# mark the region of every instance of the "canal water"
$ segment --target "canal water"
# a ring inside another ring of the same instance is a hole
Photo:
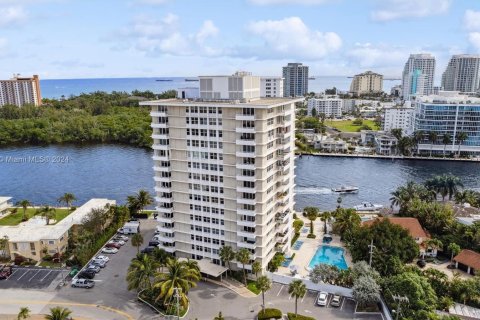
[[[14,202],[26,198],[36,205],[54,204],[57,198],[66,192],[74,193],[80,204],[93,197],[114,199],[123,204],[127,196],[143,188],[154,193],[152,152],[149,150],[120,145],[92,145],[82,146],[63,145],[42,147],[38,146],[0,148],[0,196],[12,196]],[[358,194],[350,194],[342,196],[342,205],[349,206],[359,204],[364,201],[388,205],[391,191],[410,180],[421,182],[435,174],[450,173],[460,177],[467,187],[480,190],[480,163],[434,161],[365,159],[359,158],[335,158],[311,156],[304,156],[296,160],[295,178],[296,188],[296,209],[300,210],[306,206],[317,206],[323,210],[330,210],[335,208],[338,195],[332,192],[331,188],[347,185],[360,187]]]

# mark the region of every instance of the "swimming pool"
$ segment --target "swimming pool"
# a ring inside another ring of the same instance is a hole
[[[338,247],[323,245],[318,247],[316,252],[310,262],[309,267],[312,268],[319,264],[326,264],[333,265],[340,269],[347,269],[348,267],[344,257],[344,249]]]

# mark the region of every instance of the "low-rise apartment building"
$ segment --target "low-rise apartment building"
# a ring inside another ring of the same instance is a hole
[[[13,198],[9,197],[0,197],[0,215],[6,212],[8,208],[12,207],[12,205],[9,201]]]
[[[332,117],[335,118],[342,116],[343,104],[343,100],[335,96],[326,96],[319,98],[312,98],[308,100],[308,115],[312,115],[313,110],[315,110],[317,116],[323,114],[328,118]]]
[[[284,78],[280,77],[261,77],[260,80],[260,96],[263,97],[267,98],[282,97],[284,96]]]
[[[410,135],[413,131],[414,109],[410,106],[396,106],[392,107],[384,108],[384,115],[382,119],[382,130],[388,132],[389,132],[393,129],[402,129],[402,135]]]

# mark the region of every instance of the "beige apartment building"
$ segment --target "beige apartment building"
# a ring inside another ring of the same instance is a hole
[[[232,76],[200,77],[200,99],[174,99],[144,102],[140,104],[152,106],[152,118],[156,201],[160,233],[161,247],[175,256],[200,260],[206,258],[220,265],[219,249],[225,245],[231,246],[235,251],[246,247],[252,254],[252,260],[258,260],[264,269],[275,253],[289,251],[292,234],[292,220],[294,201],[294,166],[295,102],[300,102],[304,98],[260,98],[260,78],[247,73],[237,73]]]
[[[383,75],[375,73],[371,71],[367,71],[360,74],[355,75],[351,83],[350,92],[355,93],[353,94],[359,95],[371,93],[378,93],[383,91]]]
[[[15,76],[8,80],[0,80],[0,106],[7,105],[11,105],[22,106],[26,104],[29,104],[37,106],[41,105],[41,98],[40,81],[38,75],[33,75],[33,77],[21,77],[18,75],[13,75]]]

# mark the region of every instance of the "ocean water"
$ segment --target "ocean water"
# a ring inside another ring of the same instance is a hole
[[[192,79],[192,77],[152,77],[150,78],[106,78],[84,79],[59,79],[41,80],[41,89],[43,98],[55,98],[68,97],[72,95],[78,95],[82,93],[88,93],[96,91],[104,91],[108,92],[115,91],[123,91],[130,92],[134,90],[149,90],[158,93],[168,90],[189,87],[198,87],[198,82],[194,81],[185,81],[185,79]],[[351,79],[347,77],[333,76],[318,77],[314,80],[309,80],[309,91],[321,92],[329,88],[335,87],[340,90],[345,91],[349,90]],[[384,91],[389,92],[391,87],[401,82],[398,81],[384,80]],[[158,80],[168,80],[166,81],[156,81]]]

